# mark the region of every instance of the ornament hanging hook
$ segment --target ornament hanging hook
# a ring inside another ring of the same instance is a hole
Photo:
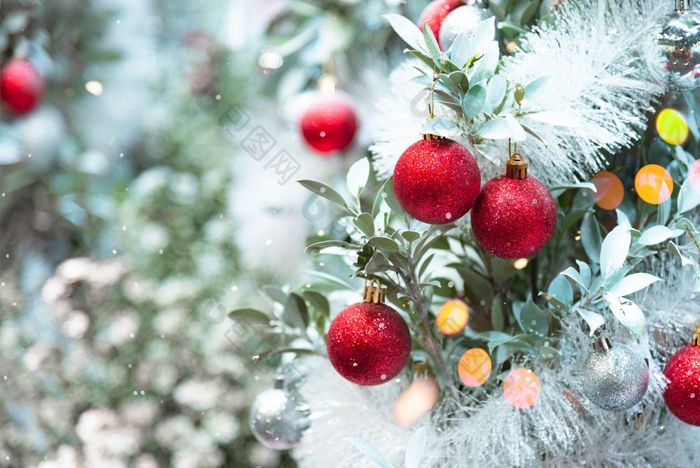
[[[699,322],[696,326],[695,332],[691,340],[691,346],[695,346],[700,347],[700,324]]]
[[[365,284],[363,298],[365,303],[373,303],[375,304],[384,303],[385,299],[385,289],[378,279],[374,278],[365,278]]]
[[[506,165],[506,177],[521,180],[527,178],[528,172],[528,165],[523,156],[518,152],[517,143],[513,143],[511,139],[508,139],[508,146],[509,158]]]

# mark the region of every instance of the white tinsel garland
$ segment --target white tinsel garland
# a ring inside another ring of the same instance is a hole
[[[697,303],[698,273],[695,267],[682,267],[679,262],[666,261],[650,266],[651,271],[665,279],[665,283],[650,288],[643,301],[651,332],[648,337],[651,351],[649,358],[651,382],[643,403],[625,412],[608,412],[593,405],[582,395],[580,373],[582,363],[591,351],[590,338],[573,317],[562,321],[561,364],[553,369],[529,363],[541,379],[542,391],[535,405],[527,410],[512,408],[503,397],[502,390],[491,383],[486,385],[489,398],[478,406],[467,392],[461,395],[461,402],[446,401],[410,430],[401,429],[393,421],[390,408],[404,385],[394,383],[375,388],[359,387],[342,379],[327,362],[317,359],[309,361],[309,375],[301,391],[312,410],[312,424],[301,446],[295,453],[301,468],[373,466],[348,439],[358,438],[375,448],[395,466],[402,466],[405,449],[412,433],[427,423],[427,445],[420,467],[527,466],[567,467],[580,463],[595,467],[663,466],[668,467],[698,466],[700,462],[700,445],[696,444],[700,429],[682,423],[666,410],[662,396],[665,385],[662,370],[670,354],[688,342],[690,323],[700,318],[700,307]],[[611,321],[608,331],[613,341],[630,343],[630,336],[622,327]]]
[[[536,79],[542,79],[538,90],[525,96],[522,108],[541,114],[537,120],[525,117],[519,120],[536,133],[542,140],[529,136],[519,147],[529,159],[533,174],[549,185],[565,184],[575,179],[584,180],[604,167],[605,155],[631,145],[644,129],[654,97],[665,90],[653,70],[658,70],[658,55],[647,53],[656,49],[656,38],[664,18],[672,11],[673,2],[669,0],[654,2],[643,0],[584,0],[577,2],[567,2],[558,10],[553,23],[539,26],[524,36],[517,55],[504,59],[500,74],[513,83],[527,84]],[[374,125],[375,144],[371,148],[375,168],[381,177],[386,178],[391,174],[398,158],[420,132],[424,114],[415,112],[417,97],[421,95],[422,85],[410,81],[419,74],[412,68],[414,61],[408,61],[396,68],[389,79],[388,94],[379,101]],[[487,174],[493,170],[493,164],[503,160],[507,153],[503,142],[487,141],[476,149],[480,164]]]

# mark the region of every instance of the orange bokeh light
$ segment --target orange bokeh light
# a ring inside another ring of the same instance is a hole
[[[462,331],[467,326],[469,315],[468,305],[462,301],[457,299],[452,300],[448,301],[439,309],[436,319],[436,325],[439,331],[448,336],[456,335]]]
[[[517,368],[510,372],[503,384],[504,390],[504,396],[508,403],[516,408],[523,409],[528,408],[534,405],[539,397],[541,390],[541,384],[539,379],[535,373],[529,369],[523,368]]]
[[[416,379],[397,399],[394,403],[392,411],[395,420],[398,425],[406,429],[410,427],[423,416],[430,411],[437,401],[439,396],[439,389],[437,384],[432,377]]]
[[[624,198],[624,187],[622,182],[616,174],[608,171],[601,171],[592,178],[592,182],[596,187],[597,191],[594,195],[596,205],[603,209],[609,210],[613,210],[620,206]]]
[[[640,198],[647,203],[654,205],[662,204],[670,198],[673,192],[673,181],[669,173],[662,166],[655,164],[650,164],[641,168],[637,174],[635,180],[635,188]]]
[[[485,383],[488,379],[492,370],[492,362],[487,352],[480,348],[472,348],[465,352],[460,359],[458,366],[458,373],[461,381],[468,387],[477,387]]]

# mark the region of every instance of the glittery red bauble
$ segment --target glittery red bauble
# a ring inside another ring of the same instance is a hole
[[[418,27],[423,31],[425,24],[429,26],[438,42],[439,44],[439,32],[443,22],[446,17],[450,12],[459,7],[465,5],[464,0],[434,0],[425,7],[420,16],[418,22]]]
[[[3,67],[0,73],[0,98],[7,107],[18,114],[24,114],[33,110],[38,104],[43,96],[45,88],[45,84],[42,77],[28,60],[21,59],[13,59]]]
[[[664,373],[670,381],[664,393],[664,399],[671,412],[681,420],[691,425],[700,426],[700,346],[687,346],[677,351],[664,368]]]
[[[397,199],[405,211],[418,220],[432,224],[446,224],[457,220],[471,209],[478,195],[480,186],[480,170],[472,154],[464,147],[450,139],[426,139],[417,142],[409,147],[401,156],[396,165],[393,176],[393,185]]]
[[[507,259],[514,259],[533,256],[545,246],[555,231],[557,220],[557,204],[545,186],[533,177],[518,179],[502,176],[490,180],[483,188],[477,200],[471,215],[472,228],[478,241],[486,250],[499,257]]]
[[[324,154],[347,149],[351,144],[355,136],[358,124],[355,110],[346,99],[337,93],[331,94],[319,94],[302,115],[300,123],[301,132],[306,142],[317,152]]]
[[[356,384],[368,386],[381,384],[394,378],[407,363],[411,349],[411,338],[407,324],[395,310],[385,304],[359,303],[347,307],[334,318],[327,335],[327,353],[332,364],[338,373],[348,380]]]

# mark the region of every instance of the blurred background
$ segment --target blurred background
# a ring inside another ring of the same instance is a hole
[[[381,15],[397,12],[415,21],[429,0],[0,0],[0,467],[293,467],[290,456],[257,444],[248,427],[248,411],[254,396],[270,386],[280,358],[250,359],[262,341],[277,339],[227,317],[231,310],[265,305],[260,288],[274,299],[277,285],[299,279],[311,266],[303,248],[311,242],[337,237],[339,212],[295,182],[303,178],[322,181],[348,196],[346,171],[368,172],[368,148],[375,139],[376,101],[393,90],[389,73],[401,61],[404,47]],[[317,87],[335,87],[352,105],[359,127],[353,141],[332,153],[310,149],[299,129],[303,111],[318,101]],[[549,0],[493,0],[491,6],[506,26],[501,32],[507,52],[513,37],[562,2]],[[411,114],[426,115],[423,97],[417,95]],[[397,128],[397,132],[418,134],[415,128]]]
[[[375,93],[402,52],[381,14],[399,12],[415,19],[426,2],[390,0],[287,1],[231,0],[3,0],[0,4],[0,55],[2,90],[0,129],[0,466],[79,467],[140,467],[294,466],[287,456],[262,447],[250,434],[246,420],[251,398],[269,385],[276,361],[258,365],[246,357],[258,337],[227,319],[229,310],[260,301],[259,286],[283,282],[305,269],[304,244],[308,235],[322,235],[334,213],[294,182],[305,177],[332,183],[354,162],[365,157]],[[361,125],[355,143],[340,154],[318,155],[301,142],[297,122],[322,73],[331,71],[338,79],[337,87],[352,95]]]

